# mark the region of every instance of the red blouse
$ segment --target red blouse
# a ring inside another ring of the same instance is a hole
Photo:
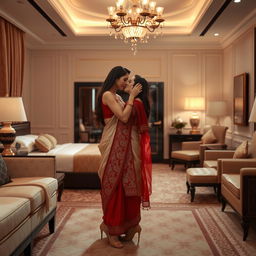
[[[114,114],[109,107],[102,102],[102,107],[103,115],[104,119],[111,118]]]

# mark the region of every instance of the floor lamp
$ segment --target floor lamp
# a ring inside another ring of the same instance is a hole
[[[4,148],[2,155],[14,155],[14,153],[11,148],[11,144],[15,141],[16,133],[15,129],[11,126],[12,122],[18,122],[27,121],[27,119],[23,104],[22,99],[21,97],[0,97],[0,122],[1,122],[3,126],[0,130],[0,142],[3,144]]]
[[[212,117],[216,117],[216,125],[220,126],[220,117],[227,115],[227,109],[226,102],[224,101],[209,101],[207,105],[207,115],[211,116]]]

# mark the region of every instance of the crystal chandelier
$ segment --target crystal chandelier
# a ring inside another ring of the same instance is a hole
[[[149,34],[154,34],[154,37],[159,34],[158,28],[162,28],[164,20],[162,17],[164,7],[156,7],[156,2],[147,0],[117,0],[116,7],[108,7],[109,16],[106,20],[109,24],[109,28],[111,29],[110,34],[111,35],[114,28],[115,34],[115,38],[118,39],[118,38],[123,39],[126,43],[130,41],[131,45],[131,49],[135,55],[137,51],[137,42],[147,43],[149,38]]]

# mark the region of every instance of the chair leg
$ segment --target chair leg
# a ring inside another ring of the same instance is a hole
[[[224,211],[226,206],[226,202],[227,203],[225,198],[222,196],[221,199],[222,206],[221,211]]]
[[[245,241],[248,235],[249,228],[250,222],[250,221],[247,217],[242,217],[242,223],[241,223],[243,230],[243,241]]]
[[[187,188],[187,193],[188,195],[190,190],[190,186],[187,180],[186,184]]]
[[[50,220],[48,223],[49,229],[49,230],[51,234],[55,232],[55,214]]]
[[[219,202],[221,202],[221,184],[218,184],[216,185],[217,189],[217,197]]]
[[[195,193],[195,187],[194,186],[190,184],[191,200],[192,203],[194,201]]]
[[[215,195],[217,193],[217,189],[215,185],[213,187]]]
[[[25,256],[31,256],[32,254],[32,243],[29,243],[27,247],[25,248],[23,253],[24,255]]]
[[[173,161],[171,164],[171,169],[172,171],[175,167],[175,163]]]

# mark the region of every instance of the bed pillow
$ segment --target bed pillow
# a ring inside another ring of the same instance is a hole
[[[10,182],[11,180],[9,176],[7,171],[7,167],[1,155],[0,156],[0,186],[6,184]]]
[[[38,136],[36,135],[28,134],[30,135],[17,136],[15,139],[14,143],[12,144],[12,148],[18,148],[24,150],[26,150],[28,153],[33,151],[35,148],[35,140],[36,140]]]
[[[215,143],[217,140],[214,134],[213,133],[212,129],[209,130],[203,135],[201,139],[203,144],[206,144]]]
[[[233,156],[233,158],[248,158],[248,142],[247,140],[243,142],[237,147],[237,150],[236,148],[235,152]]]
[[[37,149],[42,152],[47,152],[52,148],[52,144],[50,140],[46,137],[44,135],[40,135],[35,141],[35,144]]]
[[[43,136],[44,136],[50,141],[52,145],[51,149],[55,148],[57,144],[57,141],[55,137],[49,134],[43,134]]]

